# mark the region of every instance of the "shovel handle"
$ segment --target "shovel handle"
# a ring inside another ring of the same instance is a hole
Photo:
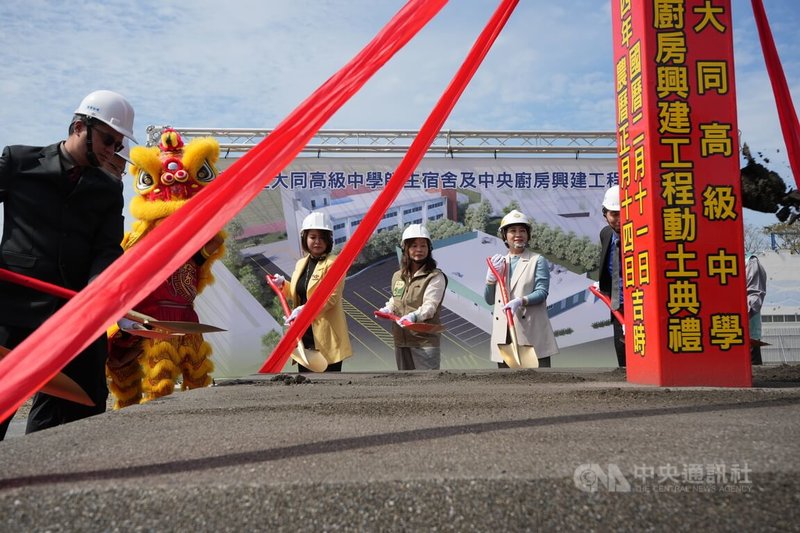
[[[608,306],[612,313],[618,320],[620,324],[624,324],[624,318],[623,314],[619,312],[619,310],[612,309],[611,304],[610,298],[593,285],[589,287],[590,291],[607,306]]]
[[[272,274],[266,274],[265,278],[268,284],[278,297],[280,301],[283,310],[286,318],[290,317],[290,312],[286,298],[281,289],[277,285],[272,278]]]
[[[497,279],[497,283],[500,289],[501,295],[501,299],[504,305],[508,304],[509,300],[507,289],[505,283],[504,276],[501,276],[491,261],[491,257],[486,259],[488,265],[490,269]],[[510,326],[513,328],[514,323],[513,316],[510,309],[505,309],[505,313]]]

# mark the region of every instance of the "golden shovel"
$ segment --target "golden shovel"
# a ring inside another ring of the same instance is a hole
[[[520,346],[518,340],[514,323],[513,314],[510,309],[505,309],[511,342],[510,344],[498,344],[498,350],[507,365],[511,368],[538,368],[539,364],[537,355],[533,346]],[[509,300],[507,289],[504,276],[501,276],[492,263],[491,258],[487,258],[487,262],[492,272],[495,276],[501,293],[501,300],[504,306],[508,304]],[[509,266],[506,263],[506,272]]]
[[[302,339],[299,339],[296,349],[291,352],[291,356],[295,361],[314,372],[324,372],[327,368],[328,364],[327,360],[321,352],[303,347]],[[286,318],[291,315],[285,296],[275,283],[271,275],[267,274],[265,278],[268,283],[279,299]]]
[[[45,384],[40,390],[40,392],[80,404],[92,407],[96,405],[86,392],[81,388],[79,384],[65,374],[60,372]],[[7,348],[0,345],[0,360],[11,351]]]
[[[135,311],[129,311],[125,316],[129,319],[145,326],[171,334],[198,334],[224,331],[226,330],[213,326],[194,322],[176,321],[161,321]],[[75,296],[76,291],[10,271],[6,269],[0,268],[0,279],[14,283],[65,299],[70,299]],[[155,337],[155,335],[147,335],[136,332],[140,330],[130,330],[129,333],[144,336]]]

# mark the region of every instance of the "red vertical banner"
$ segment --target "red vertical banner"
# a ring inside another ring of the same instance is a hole
[[[617,132],[621,203],[624,300],[628,381],[636,383],[670,386],[751,386],[743,248],[743,232],[735,100],[731,0],[612,0]]]

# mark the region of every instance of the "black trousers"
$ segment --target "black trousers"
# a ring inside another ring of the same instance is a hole
[[[96,340],[65,366],[62,372],[78,383],[97,405],[90,407],[42,393],[36,393],[27,421],[26,434],[60,425],[105,412],[108,393],[105,375],[105,363],[107,356],[107,341],[105,335]],[[32,329],[10,326],[0,326],[0,345],[13,349],[32,333]],[[0,440],[4,439],[13,414],[0,423]]]
[[[611,312],[611,319],[613,327],[613,332],[614,346],[619,368],[626,368],[625,337],[622,324],[617,319],[615,315]],[[623,306],[621,304],[618,310],[624,316]]]

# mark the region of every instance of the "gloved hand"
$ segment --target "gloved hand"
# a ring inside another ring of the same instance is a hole
[[[414,323],[415,321],[415,315],[414,313],[410,313],[406,315],[405,315],[396,321],[396,323],[402,327],[404,327]]]
[[[379,311],[379,313],[384,314],[393,314],[391,309],[388,307],[382,307]]]
[[[270,277],[273,282],[278,289],[282,289],[283,286],[285,282],[285,278],[282,275],[278,274],[273,274],[275,275],[270,275]]]
[[[511,300],[504,306],[504,310],[508,309],[511,310],[512,314],[516,312],[519,308],[523,306],[524,302],[522,297],[518,297]]]
[[[144,325],[129,319],[125,317],[121,317],[117,322],[117,324],[120,330],[142,329],[146,329]]]
[[[301,305],[292,310],[291,314],[290,315],[285,321],[285,325],[291,325],[291,324],[297,317],[300,313],[304,306],[302,305]]]
[[[490,259],[493,266],[498,273],[502,273],[505,263],[504,256],[500,254],[494,254]],[[487,268],[487,274],[486,279],[487,283],[493,283],[497,281],[496,277],[490,268]]]
[[[595,281],[594,283],[593,281],[593,286],[595,289],[599,289],[599,281]]]

